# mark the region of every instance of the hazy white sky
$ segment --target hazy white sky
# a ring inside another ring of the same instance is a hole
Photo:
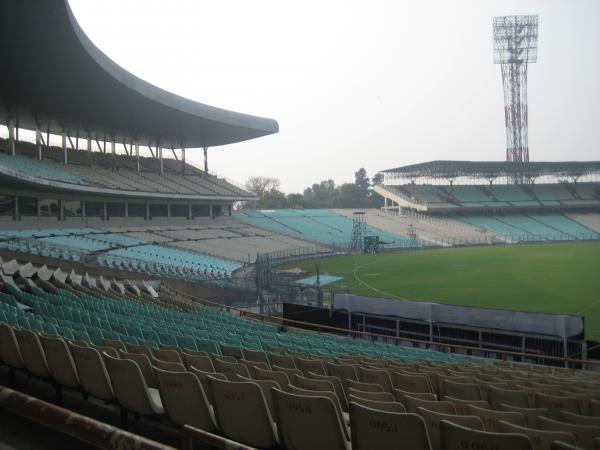
[[[600,0],[431,0],[427,1],[343,0],[225,0],[211,1],[69,0],[74,13],[91,40],[112,59],[132,73],[160,87],[203,103],[278,120],[280,133],[251,141],[209,149],[209,169],[241,183],[253,174],[280,178],[283,191],[294,192],[323,179],[332,178],[339,183],[353,180],[354,170],[364,166],[370,176],[386,168],[438,159],[503,160],[505,152],[503,100],[499,66],[493,65],[492,20],[495,15],[539,14],[539,61],[529,67],[529,139],[531,160],[600,160]],[[188,159],[202,161],[200,151],[188,151]]]

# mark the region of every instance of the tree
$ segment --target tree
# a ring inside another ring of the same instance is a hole
[[[355,184],[358,190],[362,196],[366,198],[370,186],[370,182],[365,169],[361,167],[355,174]]]
[[[246,181],[245,186],[248,191],[263,200],[266,194],[274,190],[278,190],[280,186],[280,183],[279,179],[262,176],[255,176],[250,178]]]
[[[384,181],[384,177],[382,173],[377,173],[372,179],[372,185],[375,186],[382,185]]]

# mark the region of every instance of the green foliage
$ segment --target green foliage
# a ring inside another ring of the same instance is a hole
[[[336,186],[332,179],[324,180],[305,189],[302,194],[294,193],[286,195],[279,191],[279,179],[258,176],[250,178],[246,183],[247,190],[257,196],[259,200],[245,203],[241,208],[248,209],[325,208],[376,208],[382,205],[382,199],[372,191],[372,185],[365,169],[361,167],[355,174],[355,183],[346,183]],[[373,177],[374,184],[381,184],[383,176],[378,174]]]
[[[319,260],[319,272],[345,277],[343,282],[354,294],[378,297],[401,298],[450,304],[563,314],[585,315],[586,338],[600,339],[600,243],[563,243],[557,244],[523,245],[404,251],[383,254],[339,257]],[[314,270],[314,261],[294,265],[310,272]]]

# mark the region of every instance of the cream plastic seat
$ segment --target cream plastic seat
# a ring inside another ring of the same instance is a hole
[[[442,379],[442,381],[444,396],[448,396],[454,398],[465,400],[473,400],[477,401],[482,399],[480,390],[478,385],[474,383],[462,383],[451,381],[447,379]]]
[[[453,403],[456,408],[458,416],[459,415],[469,414],[467,408],[468,405],[473,405],[482,408],[486,409],[490,409],[490,406],[488,402],[483,400],[478,401],[457,399],[447,396],[446,396],[444,401],[449,401]]]
[[[395,413],[376,410],[351,402],[350,407],[350,414],[352,441],[352,450],[366,450],[396,448],[402,448],[414,450],[430,450],[431,446],[424,421],[419,415],[407,413]]]
[[[260,368],[253,367],[249,369],[251,377],[256,380],[271,380],[277,382],[283,390],[290,383],[290,379],[286,373],[281,371],[267,370],[260,369]]]
[[[119,351],[113,347],[92,345],[91,347],[97,350],[101,355],[106,354],[107,354],[112,357],[119,358]],[[74,344],[83,347],[87,347],[90,345],[84,345]]]
[[[150,362],[154,371],[157,368],[167,371],[176,372],[187,372],[186,368],[183,364],[175,362],[171,362],[162,360],[152,357]]]
[[[549,417],[557,420],[561,420],[561,412],[564,411],[570,412],[576,414],[581,414],[579,401],[576,397],[558,396],[541,393],[537,393],[535,397],[535,406],[539,408],[546,408],[549,412]]]
[[[15,371],[24,368],[25,366],[13,328],[5,324],[0,324],[0,358],[9,368],[9,381],[10,387],[13,387],[15,383]]]
[[[223,344],[220,344],[221,354],[225,356],[229,356],[234,358],[237,360],[243,358],[243,353],[241,348],[236,346]]]
[[[416,413],[418,407],[422,407],[431,411],[447,414],[456,414],[456,408],[452,402],[444,401],[437,401],[425,400],[406,395],[404,404],[409,413]]]
[[[432,393],[414,393],[405,391],[395,388],[393,393],[398,402],[404,403],[407,401],[404,399],[408,396],[424,400],[434,401],[438,400],[436,394]]]
[[[349,388],[347,394],[355,396],[360,398],[378,401],[388,401],[386,402],[396,401],[396,398],[391,393],[385,392],[377,392],[363,391],[353,388]]]
[[[119,351],[127,352],[127,349],[124,343],[120,340],[108,339],[104,338],[104,345],[108,347],[111,347]]]
[[[392,379],[395,388],[406,392],[415,393],[434,393],[429,379],[426,375],[416,374],[409,374],[394,372]]]
[[[567,411],[562,411],[561,413],[562,421],[568,423],[580,425],[586,425],[600,427],[600,417],[589,416],[583,415],[574,414]]]
[[[387,371],[380,369],[368,369],[363,367],[359,367],[358,372],[359,380],[364,383],[368,383],[377,384],[382,387],[384,392],[388,392],[392,393],[394,388],[392,384],[392,381]]]
[[[267,368],[270,368],[270,364],[266,352],[257,350],[253,350],[244,348],[243,350],[244,358],[249,361],[263,363],[267,365]]]
[[[521,413],[509,411],[499,411],[481,408],[473,405],[468,405],[467,408],[468,415],[475,415],[481,418],[484,424],[485,430],[491,432],[498,432],[498,422],[501,420],[521,426],[524,426],[524,418]]]
[[[559,431],[565,431],[570,433],[574,436],[576,444],[577,445],[586,449],[594,449],[594,439],[600,436],[600,427],[594,426],[573,424],[559,421],[544,417],[540,417],[538,420],[538,426],[540,430]]]
[[[288,385],[287,392],[294,394],[306,396],[323,396],[329,398],[334,404],[345,426],[344,431],[345,429],[347,441],[350,439],[350,434],[347,428],[349,424],[349,416],[346,412],[345,414],[342,409],[338,399],[334,392],[330,391],[318,391],[303,389],[293,385]]]
[[[111,401],[115,399],[115,396],[104,360],[100,353],[96,348],[86,347],[70,344],[71,355],[73,357],[81,385],[86,393],[91,396],[106,401]]]
[[[443,419],[440,423],[440,436],[441,448],[448,450],[481,449],[508,450],[532,450],[532,447],[527,436],[522,434],[486,432],[463,427],[452,423]]]
[[[342,364],[327,362],[326,364],[327,374],[330,376],[334,376],[340,379],[345,390],[348,388],[348,380],[358,381],[358,377],[356,371],[355,366],[350,364]]]
[[[556,441],[551,444],[550,450],[585,450],[578,446],[571,444],[566,443],[564,442]],[[600,449],[600,445],[594,447],[594,450],[596,450]]]
[[[183,363],[180,352],[176,350],[162,348],[154,349],[153,355],[149,355],[150,360],[152,356],[159,360],[167,362],[171,362],[180,364],[184,364]]]
[[[271,364],[272,371],[276,371],[286,373],[290,378],[294,375],[298,375],[303,376],[303,372],[298,369],[294,368],[288,368],[279,366],[275,364]]]
[[[212,431],[216,429],[214,413],[198,377],[193,373],[172,372],[156,369],[156,372],[159,383],[159,389],[165,412],[173,422],[181,426],[188,425],[207,431]]]
[[[248,369],[245,365],[238,363],[232,363],[223,361],[218,358],[214,360],[215,369],[217,373],[221,373],[226,376],[227,379],[231,381],[237,381],[237,375],[240,375],[246,378],[250,378],[250,375]]]
[[[138,364],[134,361],[130,359],[117,359],[107,356],[105,358],[112,385],[117,399],[122,409],[122,425],[127,428],[127,414],[129,410],[140,415],[150,415],[163,414],[164,411],[158,389],[148,387]]]
[[[252,366],[253,367],[259,368],[265,370],[269,370],[270,368],[269,364],[268,363],[256,361],[250,361],[243,358],[238,360],[239,363],[245,365],[249,370]]]
[[[190,369],[190,372],[195,374],[198,378],[204,390],[208,400],[211,405],[214,405],[214,400],[210,386],[208,382],[208,376],[211,376],[215,378],[223,380],[227,380],[226,376],[220,373],[214,373],[206,372],[199,370],[192,366]]]
[[[152,358],[153,354],[150,348],[144,345],[138,345],[129,343],[125,343],[126,351],[129,353],[145,354],[148,358]]]
[[[527,392],[519,390],[503,389],[491,385],[488,389],[488,399],[492,409],[500,409],[500,405],[504,404],[521,408],[529,408],[529,402]]]
[[[259,380],[246,378],[238,375],[238,381],[248,382],[252,382],[258,385],[261,389],[266,402],[270,413],[272,418],[275,418],[275,413],[271,390],[273,388],[282,389],[278,382],[271,380]]]
[[[215,372],[215,368],[212,360],[209,356],[201,355],[193,355],[186,352],[182,352],[183,359],[185,364],[188,369],[192,366],[200,370],[207,372]]]
[[[267,357],[272,368],[274,364],[275,365],[282,368],[291,369],[296,369],[295,360],[293,356],[273,353],[271,352],[267,352]]]
[[[499,410],[503,411],[507,411],[518,412],[522,414],[524,418],[524,423],[526,427],[533,428],[537,428],[538,418],[541,417],[548,417],[548,410],[544,408],[522,408],[510,405],[500,404]]]
[[[384,392],[383,388],[380,384],[374,383],[368,383],[347,379],[347,386],[348,392],[350,388],[358,390],[365,392]]]
[[[555,441],[559,441],[570,444],[575,444],[575,437],[570,433],[562,431],[548,431],[524,427],[516,425],[503,421],[499,421],[498,426],[498,431],[504,433],[517,433],[526,435],[529,439],[532,446],[533,450],[551,450],[551,444]]]
[[[341,381],[338,377],[326,375],[321,375],[310,372],[308,374],[308,378],[319,380],[323,380],[331,382],[340,401],[343,410],[347,412],[348,410],[348,406],[347,399],[345,393],[344,387]]]
[[[76,367],[66,342],[62,338],[46,336],[41,336],[40,339],[46,358],[49,370],[56,384],[57,394],[60,404],[62,401],[62,386],[64,386],[76,389],[80,388],[80,382]]]
[[[417,407],[417,414],[421,416],[425,422],[431,444],[433,450],[438,450],[441,448],[440,437],[440,422],[443,420],[451,421],[449,422],[468,428],[484,431],[483,421],[477,416],[446,414],[425,409],[421,407]]]
[[[295,360],[297,368],[302,371],[305,376],[309,372],[313,372],[322,375],[326,374],[324,365],[322,360],[318,359],[307,359],[300,357],[296,357]]]
[[[406,413],[406,409],[403,404],[398,402],[392,401],[390,402],[386,401],[382,401],[370,400],[350,395],[348,401],[377,410],[391,412]]]
[[[213,393],[215,402],[214,407],[219,427],[228,438],[241,443],[255,447],[264,448],[274,447],[278,445],[277,431],[262,391],[259,385],[253,382],[223,381],[208,375],[208,381]]]
[[[124,352],[120,352],[121,359],[127,359],[135,361],[138,365],[148,387],[156,389],[158,386],[158,382],[149,358],[145,354],[140,354]]]
[[[346,427],[334,403],[330,398],[323,396],[308,396],[289,393],[274,388],[272,392],[276,411],[277,423],[282,444],[285,448],[297,450],[314,450],[318,449],[337,450],[350,450],[350,443],[347,437]]]
[[[40,341],[39,336],[35,333],[28,330],[18,329],[14,331],[19,347],[25,368],[32,374],[42,378],[48,378],[51,376],[43,348]]]

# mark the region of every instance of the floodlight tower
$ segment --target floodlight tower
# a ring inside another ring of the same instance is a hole
[[[528,15],[526,16],[507,16],[495,17],[493,23],[494,45],[494,63],[501,65],[502,78],[505,107],[505,116],[507,143],[506,160],[516,162],[529,162],[528,135],[527,84],[527,71],[528,63],[535,63],[537,59],[538,21],[538,15]]]

